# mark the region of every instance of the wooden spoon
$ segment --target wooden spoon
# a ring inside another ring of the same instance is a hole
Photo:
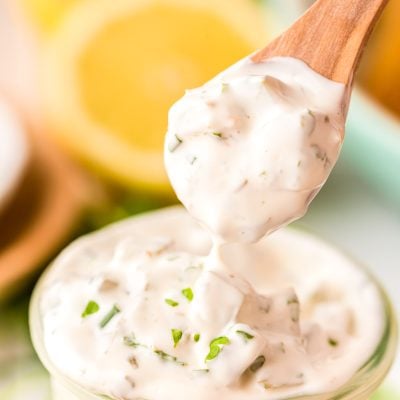
[[[329,79],[348,85],[348,95],[343,108],[347,111],[354,75],[365,46],[374,26],[388,1],[389,0],[319,0],[285,32],[266,47],[252,56],[253,62],[261,62],[269,58],[277,56],[288,56],[302,60],[315,71]]]

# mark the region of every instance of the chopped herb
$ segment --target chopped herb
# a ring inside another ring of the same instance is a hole
[[[196,369],[198,370],[193,370],[193,372],[198,372],[207,373],[211,370],[207,369]]]
[[[187,271],[192,270],[203,269],[204,267],[203,263],[199,263],[198,265],[193,265],[189,266],[184,270]]]
[[[298,304],[299,304],[299,300],[298,300],[297,296],[294,296],[290,297],[287,301],[287,305]]]
[[[100,328],[104,328],[121,310],[120,309],[117,305],[114,305],[110,311],[106,314],[100,323]]]
[[[210,350],[207,356],[206,357],[205,361],[208,361],[213,359],[217,357],[219,354],[221,350],[219,346],[210,346]]]
[[[300,167],[302,163],[302,160],[299,160],[297,164],[297,167]]]
[[[314,114],[311,110],[307,109],[307,114],[303,114],[301,117],[301,122],[300,120],[301,127],[303,127],[306,131],[307,129],[307,136],[311,136],[315,129],[316,123],[316,119]]]
[[[221,132],[213,132],[212,135],[218,137],[219,138],[223,138],[223,136]]]
[[[267,175],[267,171],[265,170],[264,170],[258,175],[261,176],[266,176]]]
[[[164,352],[164,351],[156,349],[155,351],[154,349],[154,353],[159,356],[162,360],[172,362],[179,364],[178,365],[184,366],[188,365],[186,363],[178,360],[177,357],[175,357]]]
[[[221,92],[223,93],[227,91],[229,87],[229,84],[227,83],[222,83],[221,88]]]
[[[197,333],[194,335],[194,341],[197,342],[200,340],[200,335],[201,334]]]
[[[193,300],[194,296],[193,292],[191,288],[186,288],[181,291],[181,292],[186,299],[190,302]]]
[[[329,338],[328,341],[329,345],[333,347],[336,347],[338,345],[338,341],[332,338]]]
[[[192,165],[196,162],[198,158],[195,156],[194,155],[190,161],[191,166]]]
[[[254,362],[250,365],[249,370],[254,373],[258,370],[264,365],[265,361],[265,356],[261,355],[257,357]]]
[[[176,134],[174,135],[175,139],[174,141],[169,143],[168,148],[169,151],[172,152],[173,152],[182,144],[183,140]]]
[[[165,301],[165,303],[172,307],[176,307],[180,304],[172,299],[166,298]]]
[[[171,329],[172,339],[173,337],[174,347],[176,347],[177,346],[182,337],[182,331],[177,329]]]
[[[99,305],[95,302],[93,301],[89,301],[86,306],[84,310],[81,315],[82,318],[86,318],[86,317],[99,311]]]
[[[209,361],[215,359],[219,354],[224,346],[230,344],[230,341],[228,337],[224,336],[220,337],[218,337],[214,339],[210,342],[210,349],[208,354],[205,359],[205,361]]]
[[[129,336],[125,336],[123,339],[125,345],[131,347],[137,348],[138,347],[142,347],[147,348],[147,346],[140,343],[136,341],[136,338],[134,334],[133,333]]]
[[[241,330],[237,330],[236,333],[242,336],[245,340],[246,341],[250,340],[254,338],[254,335],[252,335],[247,332]]]

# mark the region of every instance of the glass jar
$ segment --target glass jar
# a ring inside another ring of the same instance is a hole
[[[311,395],[285,399],[288,400],[367,400],[381,383],[385,377],[392,363],[396,352],[397,336],[397,327],[395,315],[389,300],[385,292],[378,282],[370,275],[371,281],[375,284],[381,296],[381,300],[384,308],[384,327],[382,336],[374,352],[361,368],[357,371],[347,383],[334,392],[323,394]],[[49,372],[51,377],[53,400],[100,400],[109,399],[107,396],[91,393],[86,390],[62,375],[50,361],[45,348],[43,338],[41,317],[39,311],[39,303],[41,288],[45,279],[43,277],[36,287],[31,301],[30,312],[30,325],[32,340],[37,353],[42,362]]]

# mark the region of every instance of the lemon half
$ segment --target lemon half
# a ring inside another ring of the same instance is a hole
[[[164,135],[167,127],[167,113],[170,106],[189,88],[199,86],[233,63],[266,43],[265,16],[256,4],[247,0],[90,0],[79,4],[71,11],[45,47],[43,74],[44,109],[50,129],[70,151],[102,173],[125,186],[144,188],[159,192],[170,190],[164,169],[162,152]]]

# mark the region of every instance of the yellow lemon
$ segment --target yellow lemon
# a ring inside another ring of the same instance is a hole
[[[125,186],[151,189],[157,191],[169,190],[168,180],[164,171],[162,150],[164,136],[167,126],[167,112],[172,103],[184,94],[184,89],[200,85],[231,64],[266,43],[264,13],[250,0],[91,0],[79,4],[71,11],[46,45],[43,70],[44,80],[44,108],[51,131],[75,154],[109,177]]]

